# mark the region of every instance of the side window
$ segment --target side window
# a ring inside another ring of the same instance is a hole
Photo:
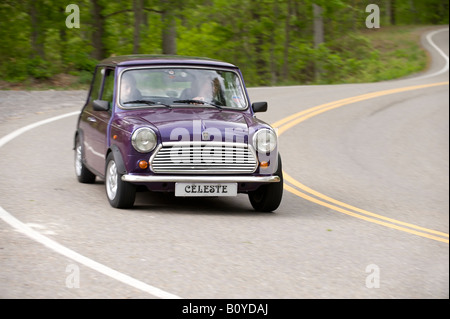
[[[109,102],[111,106],[113,100],[114,86],[114,69],[106,69],[105,72],[105,77],[103,89],[102,97],[101,99]]]
[[[102,82],[103,75],[104,71],[104,68],[101,67],[97,67],[95,71],[95,73],[91,91],[89,99],[91,102],[95,100],[99,99]]]

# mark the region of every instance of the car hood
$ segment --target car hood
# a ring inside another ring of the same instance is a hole
[[[249,132],[253,122],[253,117],[241,111],[235,111],[212,109],[197,109],[173,108],[163,110],[159,109],[145,114],[139,114],[140,119],[153,125],[159,132],[162,142],[187,141],[218,141],[241,142],[248,143]],[[138,117],[134,114],[133,118]],[[207,134],[202,133],[207,131]]]

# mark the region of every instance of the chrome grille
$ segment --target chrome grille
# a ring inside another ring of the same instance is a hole
[[[257,165],[256,155],[252,147],[246,144],[242,143],[204,142],[168,142],[159,146],[150,160],[152,171],[156,173],[204,174],[228,174],[251,173],[255,172]]]

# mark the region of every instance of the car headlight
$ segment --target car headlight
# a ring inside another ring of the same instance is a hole
[[[276,148],[277,144],[277,137],[274,131],[267,129],[260,129],[254,136],[254,145],[257,151],[261,153],[267,153],[271,152]]]
[[[151,151],[156,147],[157,143],[157,138],[156,134],[152,129],[148,128],[138,128],[132,135],[132,139],[131,137],[133,148],[134,146],[135,150],[141,153],[147,153]]]

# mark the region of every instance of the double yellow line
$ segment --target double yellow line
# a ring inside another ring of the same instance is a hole
[[[304,185],[283,171],[285,183],[284,188],[288,191],[307,200],[342,213],[361,219],[387,227],[449,244],[449,234],[442,232],[429,229],[383,216],[358,208],[329,197]],[[387,95],[449,84],[449,81],[422,85],[411,86],[375,92],[361,95],[339,100],[316,106],[294,114],[278,121],[272,124],[273,127],[278,129],[278,136],[279,136],[294,126],[308,119],[320,114],[343,106],[362,101]]]

